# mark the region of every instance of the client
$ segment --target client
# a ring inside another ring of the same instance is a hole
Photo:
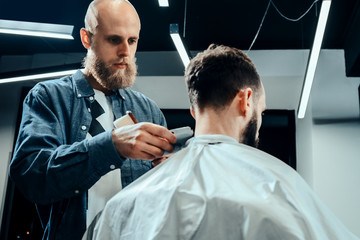
[[[262,113],[265,109],[265,92],[256,69],[249,58],[238,49],[222,46],[211,45],[207,50],[197,55],[186,69],[185,75],[191,106],[191,113],[196,120],[195,137],[189,140],[188,146],[171,157],[166,161],[137,180],[113,197],[107,204],[93,232],[93,239],[223,239],[356,239],[316,196],[303,179],[290,167],[281,161],[255,148],[259,140],[258,134],[262,118]]]

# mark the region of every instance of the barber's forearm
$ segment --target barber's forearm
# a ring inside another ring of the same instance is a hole
[[[105,132],[89,140],[86,140],[69,145],[62,145],[56,148],[45,148],[34,150],[34,145],[30,146],[25,142],[14,158],[10,168],[10,174],[19,188],[29,200],[39,203],[45,204],[61,200],[82,193],[92,186],[101,176],[115,168],[119,168],[124,159],[120,158],[114,149],[109,133]]]

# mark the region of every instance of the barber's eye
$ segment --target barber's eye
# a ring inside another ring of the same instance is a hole
[[[117,37],[112,37],[108,38],[108,41],[113,44],[117,44],[120,43],[120,39]]]
[[[129,39],[128,43],[129,41],[129,44],[135,44],[137,41],[137,39]]]

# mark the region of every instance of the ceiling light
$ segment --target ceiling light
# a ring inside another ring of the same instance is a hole
[[[186,49],[179,34],[179,31],[178,24],[170,24],[170,35],[180,56],[183,63],[185,67],[186,68],[190,62],[190,59]]]
[[[4,20],[0,20],[0,33],[11,34],[42,37],[56,38],[67,39],[74,39],[72,35],[73,30],[74,26],[68,25],[53,24],[43,23],[28,22],[20,21]]]
[[[313,81],[315,73],[320,52],[323,38],[326,25],[331,4],[331,0],[323,0],[322,3],[318,23],[313,44],[312,50],[311,50],[306,72],[302,91],[299,105],[298,110],[298,118],[304,118],[308,102]]]
[[[159,6],[162,7],[169,7],[169,3],[168,0],[158,0]]]
[[[17,82],[22,81],[32,80],[36,80],[48,78],[53,78],[60,77],[73,74],[79,69],[74,69],[76,70],[70,70],[55,72],[39,74],[30,75],[17,77],[8,78],[0,79],[0,84],[5,83]]]

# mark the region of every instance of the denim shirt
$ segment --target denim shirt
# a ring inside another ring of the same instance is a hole
[[[85,138],[92,120],[91,111],[91,104],[94,100],[94,90],[79,69],[74,75],[55,80],[38,83],[28,94],[24,101],[22,119],[12,161],[10,165],[10,176],[20,190],[30,201],[35,202],[40,212],[41,218],[45,226],[43,239],[81,239],[86,227],[86,191],[105,174],[112,170],[113,166],[120,168],[123,187],[125,187],[151,168],[151,162],[147,161],[126,159],[118,154],[113,144],[111,130],[99,134],[89,139]],[[165,118],[156,104],[151,100],[140,93],[127,89],[120,89],[112,95],[112,108],[116,119],[124,115],[126,111],[131,110],[139,122],[150,122],[166,126]]]

